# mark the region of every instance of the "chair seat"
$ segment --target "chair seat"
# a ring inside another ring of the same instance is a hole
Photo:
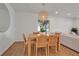
[[[55,43],[48,43],[49,46],[57,45],[56,41]]]
[[[42,48],[43,47],[47,47],[47,45],[43,45],[41,44],[36,47]]]
[[[50,44],[47,46],[56,46],[58,44]]]

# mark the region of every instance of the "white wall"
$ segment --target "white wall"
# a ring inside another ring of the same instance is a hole
[[[5,5],[7,8],[9,13],[10,19],[10,25],[7,31],[2,33],[1,31],[0,36],[0,55],[4,53],[2,52],[5,52],[15,41],[16,40],[15,35],[15,13],[11,6],[9,4],[5,4]]]
[[[31,33],[35,31],[37,31],[37,24],[38,16],[35,14],[24,12],[19,12],[17,13],[16,11],[16,25],[17,37],[17,42],[19,40],[23,40],[22,37],[22,33],[25,33],[26,34],[26,38],[30,32]]]
[[[9,13],[6,7],[5,7],[6,9],[7,10],[3,9],[0,9],[0,32],[3,32],[8,30],[10,23],[10,18]],[[6,6],[4,5],[3,3],[3,6]],[[4,18],[4,16],[5,16],[5,17]]]
[[[69,18],[61,17],[55,17],[51,16],[50,18],[49,16],[50,22],[50,32],[56,32],[69,33],[71,29],[73,26],[73,20]]]
[[[79,18],[74,19],[75,23],[74,21],[74,27],[78,29],[78,34],[79,32]]]

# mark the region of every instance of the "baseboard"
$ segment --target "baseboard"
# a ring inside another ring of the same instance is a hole
[[[67,48],[77,53],[79,53],[79,51],[77,51],[63,44],[60,44]]]

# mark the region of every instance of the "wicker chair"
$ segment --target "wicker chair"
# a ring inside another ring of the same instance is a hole
[[[36,54],[37,56],[37,52],[38,48],[45,48],[46,50],[46,56],[47,54],[47,41],[48,37],[45,35],[41,35],[37,37],[36,42]]]
[[[50,47],[54,47],[55,49],[56,54],[57,52],[57,39],[58,41],[57,35],[51,35],[53,36],[49,36],[48,45],[48,56],[49,54],[49,49]]]

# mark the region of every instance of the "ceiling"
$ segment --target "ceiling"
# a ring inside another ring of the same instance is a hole
[[[11,5],[14,9],[16,12],[25,12],[38,13],[42,10],[47,10],[50,16],[51,15],[59,15],[73,17],[79,17],[79,3],[45,3],[43,7],[42,3],[12,3]]]

